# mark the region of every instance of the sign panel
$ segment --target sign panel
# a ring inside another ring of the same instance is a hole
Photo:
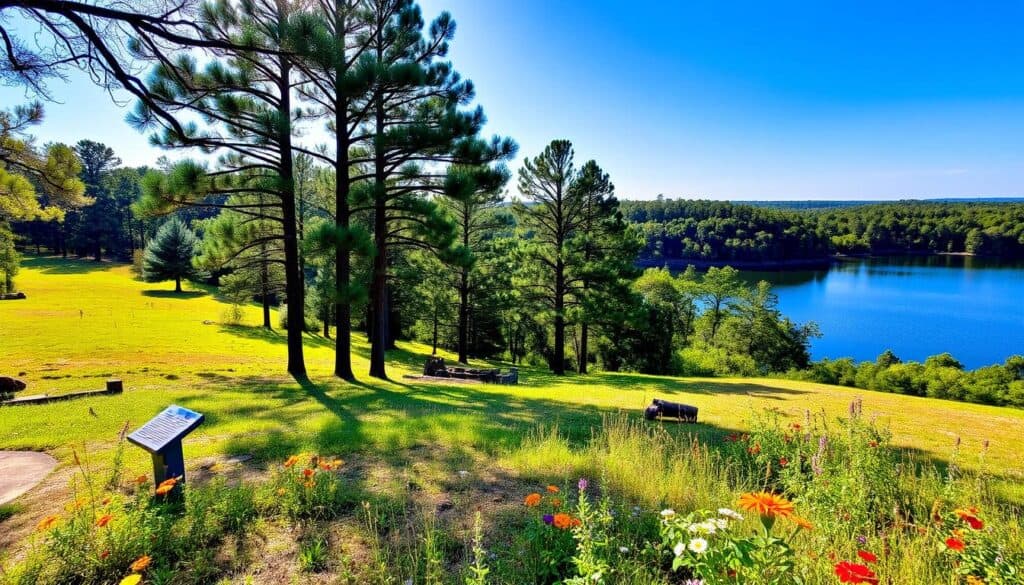
[[[171,444],[177,442],[203,422],[204,415],[176,405],[171,405],[141,427],[128,436],[128,440],[152,453],[156,453],[161,451]]]

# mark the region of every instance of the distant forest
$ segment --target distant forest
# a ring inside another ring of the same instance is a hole
[[[802,264],[824,263],[832,254],[923,254],[960,253],[1007,258],[1024,258],[1024,203],[909,201],[855,205],[851,202],[835,206],[802,206],[797,203],[754,202],[746,204],[701,200],[660,199],[649,201],[625,201],[620,205],[625,218],[637,226],[645,241],[639,260],[646,265],[727,264]]]

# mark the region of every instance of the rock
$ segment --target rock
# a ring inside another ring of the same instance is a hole
[[[21,380],[15,378],[0,376],[0,394],[8,394],[23,391],[26,387],[26,383]]]

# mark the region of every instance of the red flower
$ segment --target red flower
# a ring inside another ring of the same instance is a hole
[[[870,440],[872,441],[869,441],[868,445],[873,448],[877,448],[879,445],[878,441],[874,440]]]
[[[306,478],[310,478],[314,473],[314,470],[308,468],[303,470],[303,474]]]
[[[755,443],[754,445],[748,448],[748,452],[753,455],[759,454],[761,451],[761,447],[759,443]]]
[[[963,551],[965,547],[965,543],[961,540],[954,537],[949,537],[945,542],[945,543],[949,549],[959,552]]]
[[[975,508],[965,509],[957,509],[955,512],[959,518],[970,526],[974,530],[981,530],[984,526],[984,522],[977,517],[977,509]]]
[[[876,563],[878,559],[876,555],[868,551],[859,550],[857,554],[863,561],[870,563]]]
[[[730,433],[725,437],[725,441],[728,442],[736,442],[740,441],[740,435],[736,433]]]
[[[782,468],[787,466],[789,462],[787,458],[783,457],[782,456],[779,460],[779,464]]]
[[[835,565],[835,572],[839,579],[843,583],[878,585],[879,579],[876,574],[865,565],[858,564],[847,561],[842,561]]]

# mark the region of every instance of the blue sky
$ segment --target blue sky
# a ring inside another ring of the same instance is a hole
[[[536,155],[553,137],[573,140],[580,162],[593,157],[613,176],[620,198],[699,197],[722,199],[885,199],[911,197],[1024,196],[1024,43],[1019,42],[1024,6],[1022,2],[675,2],[591,0],[587,2],[444,0],[420,0],[428,18],[447,8],[459,23],[451,57],[457,69],[475,82],[489,121],[487,132],[508,135],[520,142],[520,157]],[[48,120],[35,132],[41,140],[72,141],[86,136],[109,143],[128,164],[151,163],[160,153],[122,122],[124,114],[104,92],[77,78],[70,87],[50,84],[61,103],[48,106]],[[0,103],[21,102],[20,90],[0,87]]]

